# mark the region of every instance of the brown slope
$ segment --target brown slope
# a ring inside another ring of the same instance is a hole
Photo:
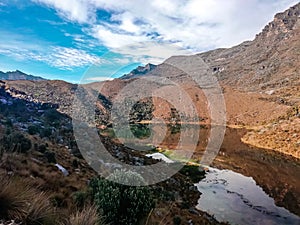
[[[291,152],[291,146],[295,146],[294,153],[300,151],[296,142],[297,136],[293,134],[298,133],[296,114],[291,117],[287,117],[289,110],[299,107],[300,98],[299,94],[300,62],[300,43],[299,39],[300,27],[299,17],[300,11],[300,3],[282,13],[277,14],[272,22],[267,25],[263,30],[253,41],[249,41],[228,49],[219,49],[190,57],[201,58],[206,62],[212,76],[218,79],[224,91],[227,113],[227,121],[229,125],[258,126],[258,132],[247,137],[246,141],[252,144],[273,149],[282,149],[286,152]],[[188,57],[172,57],[162,64],[150,70],[143,77],[156,76],[158,81],[166,78],[174,82],[187,92],[195,104],[200,118],[206,118],[205,122],[209,122],[208,104],[201,88],[191,79],[187,73],[170,64],[179,64]],[[35,98],[41,101],[48,101],[61,104],[61,111],[69,112],[71,104],[73,86],[63,82],[57,85],[51,81],[47,82],[26,83],[26,86],[18,82],[9,82],[9,84],[29,94],[39,94]],[[113,101],[121,90],[128,85],[136,81],[136,79],[130,79],[124,80],[116,79],[111,81],[90,84],[86,86],[100,91],[109,101]],[[170,117],[170,108],[164,100],[158,99],[155,103],[155,115],[167,121]],[[141,83],[126,94],[128,98],[135,93],[135,89],[148,93],[161,86],[152,86],[146,83]],[[264,128],[264,124],[274,123],[280,119],[286,127],[297,127],[286,133],[286,128],[278,129],[269,125]],[[282,142],[274,143],[278,136],[292,139],[292,145]],[[178,92],[169,92],[170,97],[177,98]],[[190,68],[196,67],[191,59]],[[263,143],[271,137],[271,143]],[[267,129],[261,133],[260,128]],[[288,133],[288,137],[282,134]]]

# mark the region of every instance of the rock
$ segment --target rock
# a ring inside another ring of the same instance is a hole
[[[191,213],[197,215],[199,215],[199,212],[194,208],[190,208],[189,211]]]
[[[264,92],[269,95],[271,95],[275,93],[275,91],[274,90],[271,90]]]
[[[62,172],[64,176],[68,176],[69,174],[69,173],[64,167],[59,164],[55,164],[56,167]]]
[[[190,219],[188,222],[189,225],[194,225],[192,220]]]

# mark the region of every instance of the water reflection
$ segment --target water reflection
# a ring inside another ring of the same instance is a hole
[[[298,225],[300,222],[300,218],[281,207],[276,206],[273,199],[266,194],[256,183],[251,177],[247,177],[229,170],[221,170],[210,168],[205,178],[196,185],[198,189],[202,194],[198,202],[197,208],[210,214],[213,214],[218,221],[228,222],[231,224],[256,225],[254,224],[275,225],[281,224]]]
[[[236,177],[236,179],[243,175],[249,177],[261,188],[263,193],[265,193],[275,200],[276,205],[287,209],[291,212],[299,216],[300,212],[300,165],[299,161],[291,157],[268,150],[254,148],[239,141],[246,131],[241,129],[235,129],[227,128],[224,140],[218,155],[213,162],[211,166],[215,168],[232,170],[231,177]],[[189,152],[193,150],[192,160],[200,162],[207,145],[210,132],[210,128],[202,125],[200,131],[198,126],[188,125],[172,127],[172,126],[165,127],[158,124],[151,124],[153,125],[136,126],[132,128],[137,136],[133,139],[125,134],[123,138],[129,143],[133,143],[140,146],[151,145],[165,149],[175,152],[179,150]],[[231,202],[239,206],[240,196],[226,192],[227,196]],[[234,209],[230,207],[219,207],[220,203],[216,202],[219,209],[223,208],[225,216]],[[183,135],[189,137],[191,141],[182,142],[178,148],[178,144]],[[257,188],[256,184],[248,187],[249,194],[252,191],[256,193]],[[256,202],[255,194],[246,198],[251,202]],[[209,198],[213,201],[219,197],[211,194]],[[241,188],[244,188],[244,180],[239,184],[235,184]],[[262,197],[256,201],[264,201]],[[253,204],[256,206],[261,206],[261,204]],[[241,214],[245,213],[242,208]],[[238,210],[238,206],[233,210]],[[268,224],[266,219],[264,224]]]

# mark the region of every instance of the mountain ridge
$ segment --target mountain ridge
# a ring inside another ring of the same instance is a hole
[[[14,70],[16,71],[10,71],[4,72],[0,71],[0,80],[27,80],[36,81],[45,80],[47,79],[37,76],[29,75],[19,70]]]
[[[262,91],[274,88],[278,88],[290,85],[294,83],[299,83],[300,63],[300,57],[298,52],[300,52],[300,42],[298,37],[300,36],[300,3],[284,11],[275,15],[273,21],[269,22],[255,38],[253,41],[245,41],[240,44],[230,48],[221,48],[193,55],[187,57],[201,57],[210,69],[213,74],[222,84],[229,85],[240,90],[249,91]],[[185,58],[185,56],[172,56],[152,69],[147,71],[139,76],[151,75],[160,76],[166,75],[169,77],[181,76],[184,81],[183,72],[167,66],[165,62],[174,62],[171,64],[176,64],[176,60],[180,60]],[[135,76],[126,76],[127,79],[137,77]]]
[[[131,71],[131,72],[120,77],[120,79],[128,79],[135,78],[139,76],[145,75],[147,73],[151,71],[157,67],[158,66],[150,63],[149,63],[144,66],[139,66],[135,69]]]
[[[260,129],[265,129],[266,131],[249,136],[244,141],[250,144],[257,145],[257,138],[261,143],[267,141],[262,147],[269,149],[273,149],[290,154],[298,158],[300,157],[298,138],[295,134],[300,133],[300,128],[297,124],[300,106],[300,43],[299,39],[300,33],[300,3],[282,13],[276,14],[274,20],[267,25],[256,37],[253,41],[246,41],[232,48],[215,50],[186,57],[200,57],[205,63],[211,75],[217,78],[222,89],[227,109],[227,125],[232,126]],[[187,73],[171,65],[176,65],[176,60],[182,60],[185,56],[171,56],[166,62],[151,68],[138,67],[141,72],[138,76],[129,76],[131,79],[116,79],[108,81],[83,85],[101,94],[106,99],[113,104],[120,91],[129,84],[136,81],[139,76],[156,76],[160,78],[166,78],[177,84],[190,95],[192,101],[194,102],[202,122],[210,123],[208,105],[206,98],[201,89]],[[76,86],[63,82],[47,81],[38,82],[28,81],[8,81],[7,86],[13,90],[19,90],[31,96],[36,101],[49,102],[61,105],[57,110],[70,115],[72,109],[72,100],[75,92]],[[166,121],[171,121],[170,105],[161,100],[156,100],[153,114]],[[145,82],[139,82],[138,90],[142,90],[146,93],[150,93],[154,89]],[[104,120],[109,120],[109,109],[100,103],[98,105]],[[274,142],[278,135],[286,138],[279,142]],[[279,126],[275,127],[274,123],[280,122],[290,129]],[[273,138],[271,140],[264,136],[268,131]],[[176,98],[177,92],[169,94]],[[134,89],[130,94],[134,94]]]

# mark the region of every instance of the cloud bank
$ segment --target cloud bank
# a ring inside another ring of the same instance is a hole
[[[119,53],[131,55],[137,57],[137,55],[158,61],[171,55],[178,54],[184,54],[188,50],[194,52],[203,51],[220,47],[229,47],[246,40],[253,39],[256,34],[273,18],[274,14],[285,9],[299,1],[292,0],[230,0],[226,1],[218,0],[141,0],[108,0],[32,0],[35,2],[54,8],[60,16],[68,20],[76,23],[88,25],[85,31],[111,50]],[[102,18],[101,13],[103,10],[110,13],[110,18]],[[157,52],[153,50],[153,42],[156,47],[161,46],[161,50]],[[163,53],[162,57],[156,53]]]

